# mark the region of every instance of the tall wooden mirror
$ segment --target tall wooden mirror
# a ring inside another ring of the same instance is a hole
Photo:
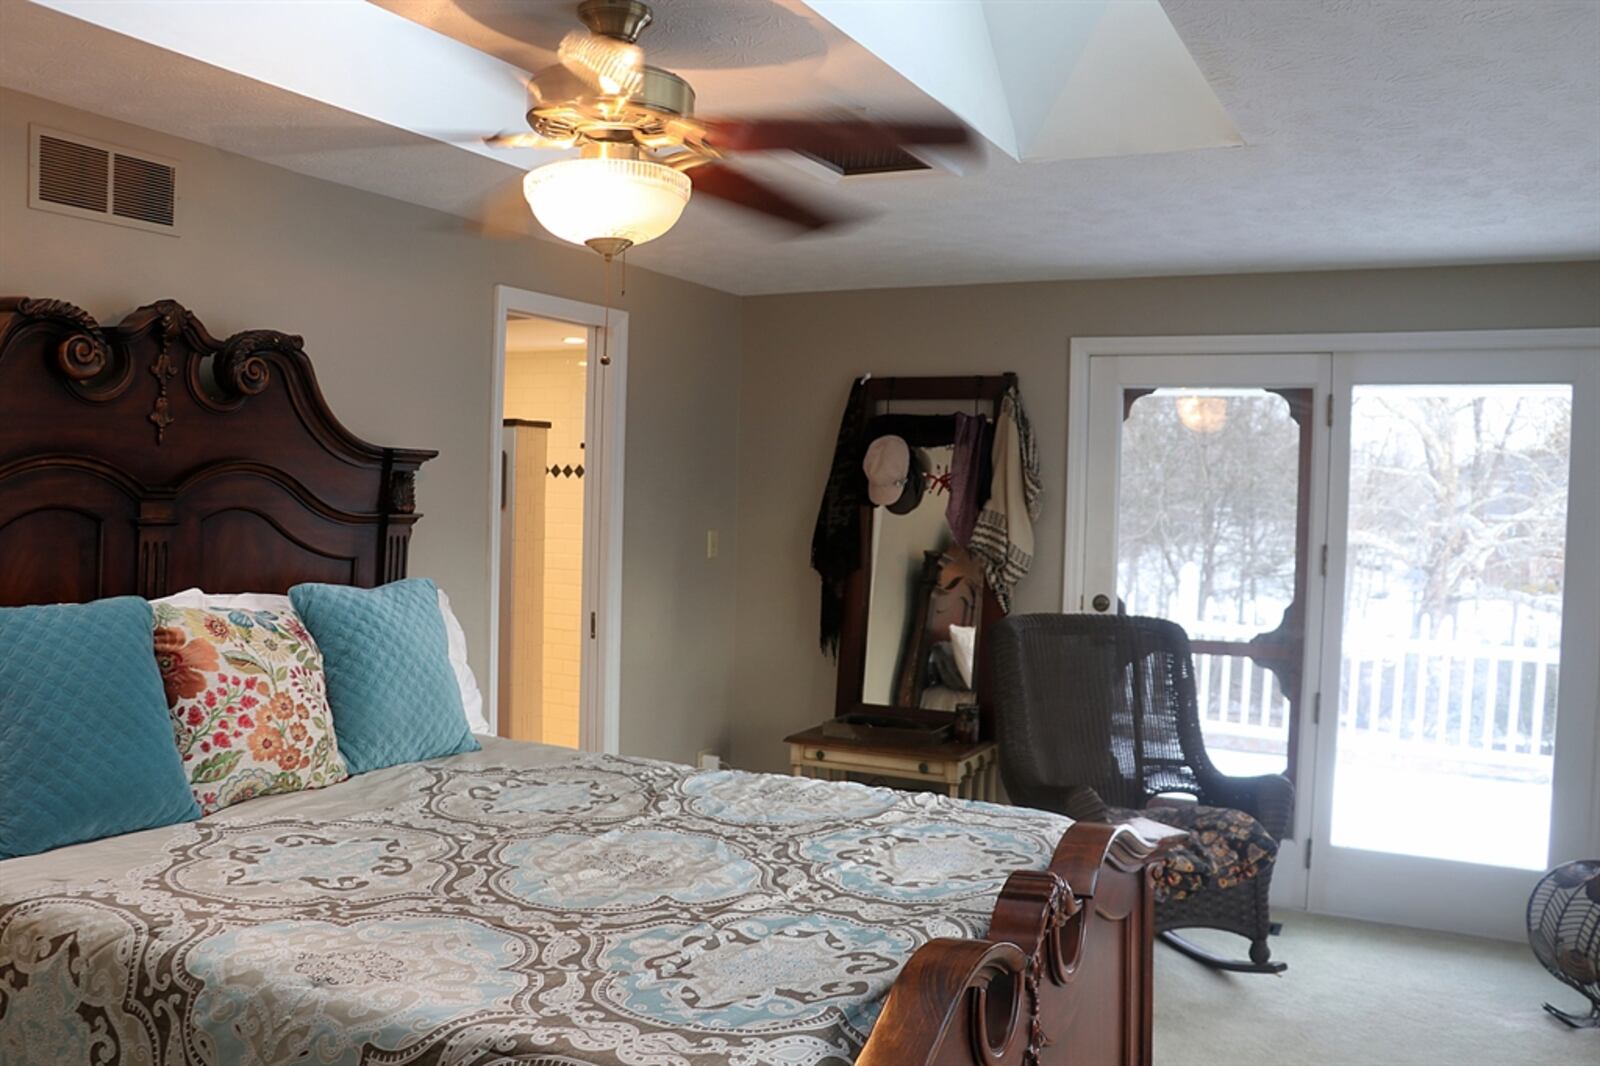
[[[986,418],[985,462],[1001,400],[1015,375],[871,378],[865,383],[863,446],[889,434],[903,439],[912,455],[914,476],[921,479],[920,492],[885,507],[863,502],[860,525],[862,564],[846,584],[839,647],[836,716],[855,723],[905,728],[950,725],[959,706],[978,705],[981,737],[993,735],[985,692],[986,629],[1003,615],[986,584],[981,564],[958,540],[947,517],[959,414]],[[987,492],[987,465],[982,494]]]

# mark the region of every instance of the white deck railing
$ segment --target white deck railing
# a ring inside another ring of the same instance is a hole
[[[1288,703],[1278,686],[1275,676],[1246,657],[1196,653],[1195,657],[1196,687],[1204,731],[1207,737],[1225,737],[1241,741],[1240,746],[1252,750],[1284,751],[1288,730]],[[1206,638],[1226,640],[1237,638],[1217,634],[1216,627],[1210,627]]]
[[[1428,755],[1505,767],[1546,765],[1552,753],[1554,700],[1559,672],[1559,652],[1553,636],[1518,625],[1512,645],[1476,644],[1450,639],[1448,628],[1438,635],[1404,639],[1376,638],[1347,642],[1343,650],[1342,694],[1326,694],[1323,700],[1340,708],[1342,733],[1384,744],[1428,749]],[[1289,707],[1274,676],[1244,656],[1195,654],[1196,682],[1205,734],[1232,748],[1282,751],[1287,740]],[[1254,632],[1207,624],[1195,639],[1246,640]]]

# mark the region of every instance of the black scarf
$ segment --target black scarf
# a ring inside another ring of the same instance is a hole
[[[825,652],[837,656],[843,612],[844,593],[849,578],[860,566],[860,515],[864,477],[861,468],[865,444],[865,381],[857,380],[852,388],[841,420],[829,474],[814,528],[811,549],[811,566],[821,576],[820,643]]]

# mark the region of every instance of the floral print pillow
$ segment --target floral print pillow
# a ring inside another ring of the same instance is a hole
[[[347,768],[339,753],[326,696],[322,656],[308,630],[292,611],[195,608],[156,603],[154,645],[180,754],[195,797],[204,815],[253,797],[316,788],[347,779]]]

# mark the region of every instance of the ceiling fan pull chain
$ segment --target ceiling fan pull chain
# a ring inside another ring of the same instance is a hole
[[[609,320],[611,298],[610,289],[610,279],[612,256],[606,254],[603,258],[603,313],[601,366],[610,366],[609,349],[609,341],[610,337]]]

